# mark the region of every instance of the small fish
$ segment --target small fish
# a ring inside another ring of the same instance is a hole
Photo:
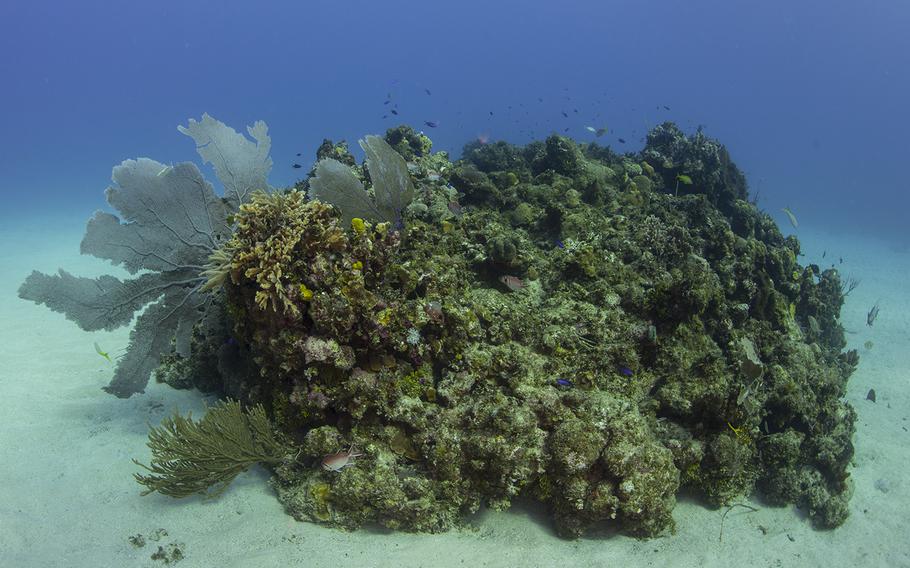
[[[521,278],[511,275],[503,275],[498,278],[499,282],[503,284],[512,292],[520,290],[525,288],[526,284]]]
[[[874,403],[876,402],[876,393],[874,389],[870,389],[867,394],[866,399]]]
[[[625,376],[630,377],[634,375],[634,372],[629,368],[625,366],[618,366],[618,368],[619,372]]]
[[[598,130],[591,126],[585,126],[585,129],[592,133],[596,133],[597,131]]]
[[[867,325],[871,327],[878,316],[880,309],[877,301],[872,307],[867,314]]]
[[[97,353],[104,358],[110,363],[112,364],[112,360],[110,356],[109,357],[109,353],[102,350],[97,342],[95,342],[94,347]]]
[[[561,111],[562,116],[566,118],[568,118],[568,113],[564,111]]]
[[[553,240],[556,247],[560,249],[564,249],[565,247],[564,243],[559,239],[558,238]]]
[[[391,100],[388,100],[384,101],[383,105],[387,105],[391,103]]]
[[[578,109],[573,109],[573,113],[578,114]]]
[[[296,153],[296,156],[299,157],[303,154],[301,153]]]
[[[542,103],[543,102],[543,98],[539,97],[538,96],[538,101]]]
[[[785,213],[794,229],[798,229],[798,221],[796,217],[793,213],[788,207],[783,207],[785,208],[780,209]]]
[[[622,144],[625,144],[626,142],[626,140],[622,138],[618,138],[618,142]]]
[[[489,111],[489,116],[493,116],[494,115],[493,111]]]
[[[559,378],[555,381],[557,385],[557,386],[564,387],[574,387],[573,383],[569,380],[564,378]]]
[[[669,106],[665,105],[663,105],[663,107],[664,109],[669,111],[670,110],[671,110]]]
[[[399,114],[397,110],[393,108],[390,112],[392,114],[397,116]]]
[[[570,129],[569,127],[565,127],[563,131],[564,133],[569,131]]]
[[[427,88],[424,88],[425,93],[429,96],[431,96],[432,95],[431,91]]]
[[[439,122],[430,120],[431,121],[424,121],[425,125],[431,128],[435,128],[439,126]]]
[[[302,168],[302,165],[298,164],[299,163],[294,163],[291,168],[298,169]]]
[[[826,254],[826,252],[828,251],[824,250],[821,257],[824,258],[825,258]]]

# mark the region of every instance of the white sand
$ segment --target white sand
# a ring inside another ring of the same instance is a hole
[[[722,512],[683,499],[674,512],[679,530],[674,535],[643,541],[612,535],[568,541],[555,537],[541,510],[519,506],[505,513],[485,513],[474,520],[475,530],[420,536],[379,531],[342,532],[296,521],[286,515],[266,484],[267,474],[259,470],[242,475],[219,501],[177,500],[155,495],[140,497],[130,457],[147,461],[147,422],[156,423],[175,407],[198,414],[202,407],[200,394],[151,384],[146,393],[123,401],[100,390],[111,378],[112,367],[94,352],[93,341],[114,354],[126,345],[128,330],[88,334],[48,309],[17,299],[15,290],[33,268],[49,272],[61,267],[78,274],[93,275],[112,271],[102,261],[77,255],[83,220],[60,222],[49,220],[6,220],[0,230],[0,444],[0,567],[83,567],[164,566],[149,558],[158,546],[181,542],[185,557],[177,566],[300,566],[317,567],[406,566],[533,566],[550,567],[601,566],[910,566],[908,535],[910,441],[910,285],[910,256],[880,242],[799,230],[808,259],[820,262],[821,250],[828,249],[827,261],[843,256],[842,274],[861,277],[862,285],[850,296],[842,317],[850,344],[862,352],[861,366],[850,382],[848,398],[858,410],[854,478],[856,489],[848,522],[836,531],[815,531],[793,507],[774,509],[753,501],[760,511],[732,510],[726,520],[723,543],[717,541]],[[137,549],[127,540],[138,532],[148,537],[161,527],[168,535]],[[882,313],[871,330],[865,324],[866,310],[879,299]],[[870,387],[877,391],[877,404],[864,400]],[[875,342],[870,352],[862,347],[867,338]]]

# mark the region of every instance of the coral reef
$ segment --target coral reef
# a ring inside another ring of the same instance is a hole
[[[669,122],[653,129],[642,152],[623,154],[556,135],[520,148],[503,142],[469,145],[458,163],[432,151],[429,139],[404,126],[366,139],[367,165],[357,165],[343,144],[323,143],[313,175],[289,191],[253,193],[233,217],[233,234],[211,257],[207,280],[224,299],[224,321],[231,338],[196,327],[193,365],[168,359],[159,374],[173,384],[193,383],[265,408],[297,458],[271,461],[278,498],[295,518],[351,529],[370,523],[411,531],[446,531],[483,506],[504,509],[519,495],[547,503],[559,534],[573,539],[604,523],[642,538],[672,530],[676,495],[685,488],[717,507],[757,491],[771,504],[796,503],[820,527],[837,527],[847,517],[855,411],[843,401],[846,382],[859,361],[855,351],[846,352],[839,314],[844,295],[837,272],[798,264],[799,241],[783,237],[771,218],[749,203],[745,180],[722,145],[699,132],[687,137]]]
[[[274,486],[293,515],[352,529],[367,521],[409,530],[444,530],[483,504],[504,509],[516,495],[529,495],[550,504],[559,533],[574,538],[598,522],[614,522],[631,534],[649,536],[673,527],[672,512],[680,486],[699,492],[717,507],[760,487],[774,503],[799,503],[819,526],[837,526],[845,518],[854,413],[841,399],[845,382],[856,363],[855,353],[845,353],[837,317],[842,300],[837,273],[798,265],[796,239],[784,239],[769,218],[746,201],[745,181],[721,145],[699,133],[689,138],[667,123],[655,129],[639,155],[614,156],[559,136],[520,149],[504,143],[466,148],[465,159],[446,168],[449,180],[421,177],[414,167],[416,194],[399,233],[344,227],[347,243],[368,242],[357,255],[344,248],[328,270],[309,259],[285,275],[288,283],[303,282],[315,292],[299,319],[276,313],[265,321],[260,308],[237,292],[257,287],[250,279],[236,278],[227,288],[246,343],[269,380],[251,399],[270,404],[285,430],[298,433],[302,449],[300,462],[278,467]],[[351,446],[363,454],[354,466],[335,473],[314,466],[324,456]],[[371,268],[367,278],[351,280],[355,258]],[[692,179],[675,197],[677,174]]]

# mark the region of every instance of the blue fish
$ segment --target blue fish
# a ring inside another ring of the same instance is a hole
[[[559,239],[558,238],[554,240],[554,242],[555,246],[560,249],[564,249],[565,247],[564,243]]]
[[[622,374],[628,377],[630,377],[634,375],[633,371],[629,368],[625,366],[619,366],[618,369]]]
[[[556,379],[556,381],[557,386],[566,387],[570,387],[574,386],[572,382],[570,380],[564,378],[560,378]]]

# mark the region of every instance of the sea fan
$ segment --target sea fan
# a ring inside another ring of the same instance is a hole
[[[134,274],[141,270],[146,272],[127,281],[108,275],[95,278],[78,277],[61,270],[55,276],[34,271],[19,288],[19,296],[61,312],[86,331],[111,330],[129,323],[136,312],[149,305],[137,319],[126,353],[118,362],[113,379],[104,390],[123,398],[142,392],[162,355],[170,352],[172,339],[178,355],[189,356],[193,326],[201,321],[213,298],[204,288],[211,275],[210,258],[231,233],[227,220],[252,189],[268,188],[266,178],[272,161],[260,153],[270,145],[265,124],[260,122],[248,131],[259,140],[255,144],[206,114],[201,122],[190,121],[190,127],[180,130],[196,139],[200,155],[212,163],[229,196],[223,200],[192,162],[170,166],[145,158],[128,160],[113,169],[113,185],[106,190],[107,200],[122,216],[99,211],[90,219],[81,246],[81,252],[112,261]]]
[[[321,160],[316,166],[315,175],[310,181],[309,197],[334,205],[339,209],[346,226],[355,217],[378,221],[399,222],[402,211],[414,197],[414,187],[409,175],[406,162],[388,143],[379,136],[370,135],[359,141],[367,157],[366,165],[372,181],[373,197],[368,193],[349,167],[336,160],[329,158]]]

